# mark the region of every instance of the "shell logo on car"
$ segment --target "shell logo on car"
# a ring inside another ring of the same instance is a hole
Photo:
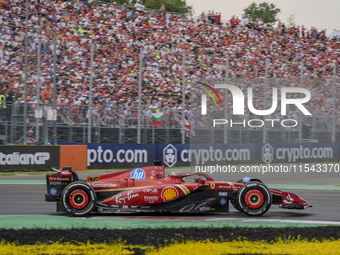
[[[162,190],[161,196],[165,202],[167,201],[171,201],[177,198],[179,195],[178,190],[173,187],[167,187]]]

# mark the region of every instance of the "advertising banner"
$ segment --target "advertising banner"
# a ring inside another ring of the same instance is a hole
[[[59,168],[59,146],[0,146],[0,171],[17,171],[38,170],[42,170],[46,171],[51,169],[51,167]]]
[[[164,165],[168,167],[215,165],[215,164],[224,165],[257,164],[294,163],[323,162],[335,162],[340,161],[339,152],[340,143],[276,143],[268,144],[260,143],[238,144],[138,144],[115,144],[93,143],[88,145],[87,156],[87,165],[89,169],[100,168],[131,168],[152,165],[154,160],[162,160]]]

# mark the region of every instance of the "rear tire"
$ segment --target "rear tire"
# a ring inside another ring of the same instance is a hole
[[[256,182],[252,182],[246,184],[242,186],[237,195],[237,202],[242,212],[248,215],[253,216],[259,216],[264,214],[270,209],[272,202],[272,195],[268,187],[262,183]]]
[[[96,195],[94,189],[88,184],[84,182],[80,181],[75,181],[77,182],[73,182],[66,186],[61,195],[62,205],[64,210],[68,213],[75,216],[83,216],[87,215],[92,212],[95,206],[96,202]]]

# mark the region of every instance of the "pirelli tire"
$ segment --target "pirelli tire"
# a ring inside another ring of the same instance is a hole
[[[270,209],[272,202],[272,195],[269,189],[265,184],[258,182],[251,182],[242,186],[239,191],[237,195],[237,203],[240,208],[242,212],[250,216],[259,216],[264,214]]]
[[[97,198],[96,199],[96,194],[93,188],[87,183],[80,181],[76,181],[67,185],[63,191],[61,195],[61,200],[63,209],[68,213],[75,216],[83,216],[87,215],[92,212],[95,207]]]

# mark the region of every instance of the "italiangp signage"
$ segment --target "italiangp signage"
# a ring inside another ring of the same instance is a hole
[[[49,170],[53,167],[59,167],[59,146],[0,146],[0,171],[14,171],[37,170]]]

